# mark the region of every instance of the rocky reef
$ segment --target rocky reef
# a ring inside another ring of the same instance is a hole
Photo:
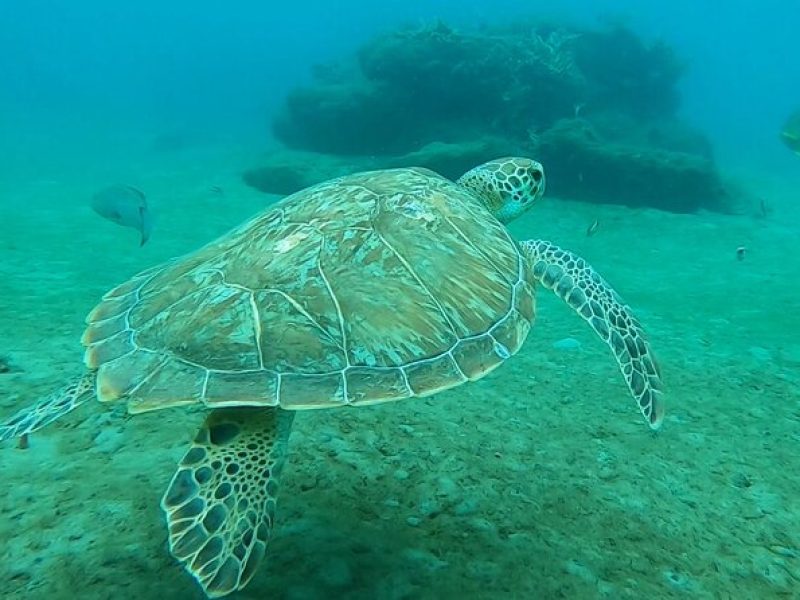
[[[244,175],[248,183],[267,192],[286,194],[327,177],[366,168],[420,165],[453,177],[477,163],[499,155],[521,153],[537,157],[546,164],[552,193],[588,201],[655,207],[685,213],[702,208],[725,210],[729,203],[706,139],[677,118],[680,101],[678,84],[685,66],[664,43],[648,44],[623,26],[597,31],[545,23],[531,22],[460,32],[443,24],[392,32],[374,38],[346,61],[315,67],[312,84],[293,90],[273,123],[274,136],[286,147]]]
[[[355,172],[373,169],[419,166],[429,168],[446,177],[455,179],[476,165],[503,155],[517,155],[526,154],[526,149],[510,145],[509,141],[501,138],[486,137],[458,143],[432,142],[417,150],[402,154],[373,156],[361,155],[338,156],[333,154],[303,150],[282,150],[271,153],[261,166],[244,171],[243,178],[248,185],[269,193],[285,195],[330,178]]]

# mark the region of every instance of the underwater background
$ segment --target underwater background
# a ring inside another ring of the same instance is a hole
[[[296,418],[279,498],[277,526],[263,567],[237,598],[800,598],[800,393],[800,156],[785,135],[800,104],[800,61],[796,57],[800,6],[788,0],[709,2],[563,1],[548,7],[529,2],[359,2],[115,3],[5,0],[0,8],[0,416],[10,415],[81,372],[83,319],[103,293],[143,269],[199,247],[289,193],[334,175],[370,168],[424,164],[450,177],[496,155],[524,153],[544,162],[550,190],[539,204],[508,227],[517,239],[549,239],[587,259],[632,306],[659,358],[665,383],[666,421],[655,435],[642,423],[608,350],[562,302],[544,289],[537,295],[537,321],[521,353],[481,381],[434,396],[357,410],[302,412]],[[169,555],[159,499],[204,415],[180,408],[128,418],[124,409],[93,404],[32,435],[26,449],[5,441],[0,450],[0,598],[203,598],[201,590]],[[102,194],[126,185],[125,204],[145,195],[153,230],[145,244],[140,222],[114,223]]]

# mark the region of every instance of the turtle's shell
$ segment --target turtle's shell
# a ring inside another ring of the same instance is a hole
[[[426,395],[481,377],[519,349],[535,315],[531,269],[506,230],[468,190],[428,170],[413,168],[362,173],[338,178],[298,192],[198,251],[140,274],[109,292],[87,318],[85,363],[96,371],[99,400],[127,399],[132,413],[188,403],[203,403],[209,406],[260,405],[297,409],[365,404]]]

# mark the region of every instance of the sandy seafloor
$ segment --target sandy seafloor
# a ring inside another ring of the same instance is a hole
[[[586,257],[637,311],[658,354],[667,386],[665,426],[655,435],[648,430],[628,394],[610,353],[582,321],[544,289],[539,294],[537,323],[522,352],[482,381],[430,398],[354,410],[303,412],[296,419],[280,495],[278,523],[266,562],[241,598],[800,598],[800,476],[797,459],[800,440],[800,214],[797,183],[748,175],[750,189],[764,196],[774,211],[768,217],[676,214],[546,199],[512,226],[515,236],[548,238]],[[16,370],[0,375],[0,414],[8,415],[80,372],[82,319],[103,292],[143,268],[197,247],[273,201],[243,185],[238,173],[259,160],[252,151],[219,140],[172,153],[112,152],[107,161],[81,159],[79,149],[43,175],[36,163],[5,171],[0,178],[0,352]],[[94,402],[32,437],[27,451],[5,442],[0,449],[0,597],[4,599],[200,599],[200,589],[169,555],[159,499],[203,415],[181,408],[127,418],[123,406],[110,411]],[[102,220],[88,209],[88,199],[99,187],[120,180],[145,189],[160,216],[151,242],[138,249],[136,233]],[[744,261],[734,259],[739,244],[750,249]],[[587,238],[585,229],[598,218],[598,234]]]

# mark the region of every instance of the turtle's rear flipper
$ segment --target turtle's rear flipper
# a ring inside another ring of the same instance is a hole
[[[612,349],[632,396],[651,427],[658,428],[664,416],[659,396],[662,388],[660,369],[645,337],[643,329],[631,310],[611,287],[585,260],[547,241],[531,240],[521,244],[530,262],[535,279],[547,288],[552,290],[576,311]]]
[[[210,413],[181,462],[160,504],[167,514],[170,551],[196,579],[209,597],[220,597],[242,588],[250,581],[263,557],[273,527],[279,474],[285,461],[287,443],[294,412],[266,407],[248,408],[217,409]]]
[[[23,409],[5,421],[0,424],[0,441],[2,441],[32,433],[68,413],[95,395],[95,372],[91,371],[71,381],[64,387],[30,407]]]

